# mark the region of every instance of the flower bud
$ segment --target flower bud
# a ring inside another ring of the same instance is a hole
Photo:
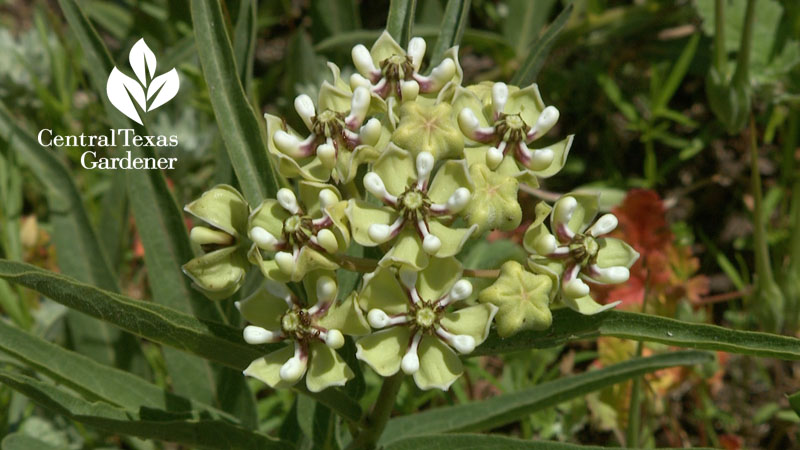
[[[314,104],[312,100],[309,96],[305,94],[301,94],[295,98],[294,105],[295,109],[310,131],[312,127],[312,119],[316,114]]]
[[[199,245],[208,245],[206,244],[222,245],[226,246],[234,243],[234,237],[223,231],[202,226],[194,226],[190,232],[190,240]]]
[[[432,234],[427,234],[423,240],[423,248],[425,252],[432,255],[439,251],[442,244],[439,238]]]
[[[372,59],[372,57],[368,49],[363,44],[359,44],[352,48],[351,54],[355,67],[361,74],[365,76],[374,74],[377,70]]]
[[[269,251],[275,251],[278,242],[275,236],[262,227],[256,226],[251,229],[249,235],[251,240],[261,249]]]
[[[287,211],[292,214],[297,214],[300,209],[295,195],[290,189],[286,188],[281,188],[278,192],[276,197],[280,205]]]
[[[341,348],[344,344],[344,337],[340,331],[335,329],[331,329],[326,332],[325,340],[325,344],[329,347],[333,349],[337,349]]]
[[[419,70],[426,51],[426,43],[424,39],[419,37],[414,37],[409,41],[408,45],[407,54],[411,58],[412,64],[415,70]]]
[[[249,344],[261,344],[278,342],[285,336],[280,332],[275,332],[253,325],[247,325],[243,331],[243,339]]]
[[[452,213],[456,213],[462,210],[469,202],[471,197],[471,193],[467,188],[463,187],[458,187],[454,192],[447,200],[447,207],[448,211]]]

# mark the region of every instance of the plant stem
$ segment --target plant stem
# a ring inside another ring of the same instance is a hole
[[[720,74],[724,74],[725,72],[727,57],[725,46],[725,16],[724,12],[725,4],[725,0],[715,0],[715,31],[713,44],[714,50],[714,62],[716,70]]]
[[[395,404],[396,398],[404,377],[404,373],[400,372],[396,374],[384,379],[382,386],[377,399],[369,415],[365,417],[362,428],[363,430],[348,447],[348,449],[363,449],[368,450],[373,449],[381,436]]]
[[[495,278],[499,277],[500,273],[500,269],[463,269],[463,275],[468,277],[481,278]]]
[[[641,396],[643,375],[633,379],[631,390],[631,394],[628,412],[628,426],[626,432],[626,439],[625,446],[628,448],[636,448],[640,447],[639,437],[640,437],[641,418],[640,414],[641,408]],[[648,298],[648,290],[650,278],[646,266],[646,257],[642,261],[643,266],[647,272],[644,288],[643,299],[641,310],[642,313],[646,313],[646,309]],[[638,341],[636,351],[635,357],[641,357],[643,353],[643,341]]]
[[[746,7],[746,13],[743,33],[741,39],[739,52],[737,56],[737,66],[732,80],[734,84],[741,83],[749,83],[749,70],[751,47],[753,35],[755,12],[755,0],[748,0]]]

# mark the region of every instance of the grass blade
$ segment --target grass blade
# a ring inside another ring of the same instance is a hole
[[[527,57],[511,81],[513,85],[525,86],[534,82],[550,51],[555,42],[557,37],[569,19],[574,8],[573,2],[564,8],[550,25],[545,33],[534,43],[529,47],[534,50]]]
[[[688,323],[668,318],[631,312],[611,311],[591,316],[585,316],[565,308],[553,311],[553,327],[542,331],[523,331],[509,338],[501,339],[493,334],[471,355],[481,355],[502,353],[529,348],[545,348],[563,344],[573,340],[610,336],[641,341],[657,342],[672,346],[720,351],[787,360],[800,360],[800,339],[767,333],[734,330],[713,325]]]
[[[274,196],[278,189],[277,182],[268,158],[265,139],[260,128],[258,119],[246,96],[237,72],[232,47],[225,28],[220,3],[214,0],[191,0],[191,12],[198,55],[208,87],[212,105],[219,128],[243,193],[250,204],[257,205],[266,198]]]
[[[391,0],[387,21],[386,29],[393,38],[404,48],[411,37],[416,7],[416,0]]]
[[[713,356],[707,352],[683,351],[644,358],[637,358],[604,368],[540,384],[521,391],[500,395],[483,401],[433,409],[419,413],[390,420],[383,435],[386,443],[410,437],[438,433],[488,430],[514,422],[534,412],[612,385],[625,381],[637,376],[670,367],[698,364],[713,361]]]
[[[173,413],[155,409],[125,410],[103,402],[90,402],[48,383],[23,375],[5,370],[0,370],[0,381],[26,396],[39,405],[83,424],[112,433],[121,433],[145,438],[182,443],[192,448],[229,449],[289,449],[293,447],[286,443],[246,429],[226,421],[211,419],[200,414],[188,413]]]
[[[440,26],[441,30],[434,46],[429,67],[435,67],[441,61],[445,52],[450,48],[460,44],[469,19],[470,0],[448,0],[442,21]]]
[[[701,34],[695,33],[684,48],[671,70],[666,80],[659,91],[657,96],[653,104],[652,109],[656,114],[665,109],[683,80],[695,55]]]

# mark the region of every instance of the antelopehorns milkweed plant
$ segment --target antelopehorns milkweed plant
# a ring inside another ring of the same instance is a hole
[[[572,135],[546,147],[537,143],[558,121],[559,109],[544,104],[537,85],[513,86],[497,81],[464,86],[456,47],[447,51],[443,60],[426,75],[420,70],[426,50],[425,40],[415,37],[405,50],[385,31],[370,49],[358,44],[351,51],[356,72],[346,81],[333,63],[328,64],[333,77],[321,85],[317,99],[300,94],[293,104],[306,130],[292,130],[282,118],[266,114],[268,151],[280,174],[295,187],[279,189],[275,198],[250,206],[233,186],[216,186],[184,208],[205,224],[193,227],[190,237],[205,253],[185,264],[184,271],[210,299],[227,298],[239,290],[251,265],[256,265],[266,281],[258,292],[236,304],[248,324],[243,337],[249,344],[284,343],[281,348],[252,362],[243,373],[278,389],[302,382],[313,392],[344,385],[355,375],[337,351],[349,335],[355,342],[357,357],[384,378],[407,373],[421,389],[448,389],[464,370],[459,355],[469,354],[485,340],[493,325],[502,338],[524,329],[546,329],[552,325],[551,308],[568,307],[588,316],[614,307],[616,303],[601,305],[592,298],[592,285],[624,282],[639,254],[624,241],[607,236],[618,224],[613,214],[598,215],[598,198],[577,192],[563,195],[552,206],[540,201],[522,242],[529,256],[526,266],[511,260],[492,273],[494,283],[477,293],[468,279],[478,274],[455,259],[466,243],[492,230],[512,230],[520,226],[523,213],[518,199],[519,183],[537,187],[540,179],[556,175],[564,165],[572,143]],[[336,270],[363,273],[355,292],[339,292]],[[373,248],[380,260],[348,256],[353,245]]]

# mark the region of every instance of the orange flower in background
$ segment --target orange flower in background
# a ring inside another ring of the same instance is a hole
[[[708,280],[704,275],[692,277],[699,267],[699,262],[692,255],[690,247],[676,245],[673,234],[666,219],[666,209],[660,196],[653,190],[635,189],[628,192],[622,204],[611,211],[618,217],[619,225],[612,235],[624,239],[639,252],[641,256],[631,269],[631,277],[626,283],[612,287],[596,286],[599,302],[604,303],[621,300],[621,308],[635,308],[642,304],[645,294],[655,297],[662,303],[673,304],[685,297],[694,302],[708,292]]]

